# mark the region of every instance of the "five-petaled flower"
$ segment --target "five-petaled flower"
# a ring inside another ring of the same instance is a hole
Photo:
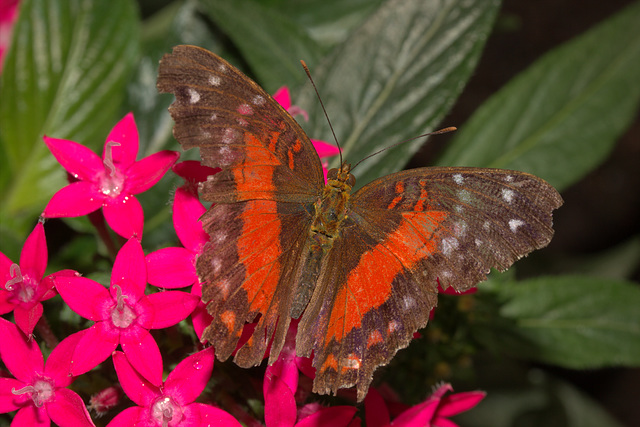
[[[73,311],[86,318],[95,321],[94,325],[87,329],[73,354],[71,371],[74,376],[88,371],[109,357],[119,344],[129,360],[146,379],[158,387],[162,382],[162,370],[155,369],[156,364],[162,366],[162,360],[159,349],[149,330],[169,327],[186,318],[197,305],[199,298],[188,293],[177,291],[158,292],[148,295],[144,293],[147,281],[146,263],[140,242],[133,237],[119,251],[113,267],[110,286],[108,290],[95,281],[82,277],[63,277],[56,281],[56,286],[61,296]]]
[[[137,406],[126,409],[115,417],[110,423],[109,427],[129,426],[152,427],[169,426],[173,427],[184,426],[221,426],[240,427],[240,423],[228,413],[220,409],[206,404],[194,402],[197,397],[201,394],[210,378],[213,369],[214,359],[214,349],[210,347],[183,359],[168,376],[164,382],[158,385],[150,383],[134,369],[128,358],[121,352],[115,352],[112,357],[117,375],[124,391]],[[162,376],[162,363],[150,363],[150,368],[155,371],[157,375]]]
[[[391,421],[388,406],[380,393],[374,388],[370,389],[365,399],[365,408],[366,426],[371,427],[384,427],[388,426],[401,427],[423,426],[428,427],[458,427],[448,417],[464,412],[474,407],[486,396],[486,392],[477,391],[458,393],[444,397],[445,393],[454,391],[450,384],[446,383],[441,385],[423,402],[407,409],[401,413]]]
[[[55,273],[43,278],[48,259],[48,255],[43,224],[39,222],[25,242],[22,250],[19,264],[13,262],[0,251],[0,280],[4,287],[0,289],[0,315],[13,311],[17,325],[26,335],[30,335],[43,313],[43,307],[41,302],[57,295],[54,285],[54,279],[58,276],[76,276],[75,271],[65,270]]]
[[[43,211],[43,217],[72,217],[86,215],[102,207],[106,221],[115,232],[126,238],[134,237],[141,238],[143,227],[143,212],[140,204],[134,195],[146,191],[156,183],[179,157],[179,152],[164,150],[136,162],[139,145],[138,133],[133,114],[129,113],[113,128],[106,140],[102,158],[86,147],[73,141],[44,137],[44,141],[55,157],[71,176],[73,181],[55,193]]]
[[[11,426],[49,426],[51,421],[59,425],[88,426],[94,425],[80,396],[67,388],[75,378],[69,374],[72,352],[84,332],[79,332],[71,335],[57,345],[53,350],[45,363],[40,349],[35,340],[29,339],[12,323],[0,317],[0,356],[5,365],[15,378],[0,378],[0,414],[18,410]]]

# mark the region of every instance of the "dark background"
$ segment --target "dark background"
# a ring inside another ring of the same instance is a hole
[[[539,0],[533,1],[505,0],[493,32],[489,39],[479,65],[453,110],[443,122],[442,126],[461,126],[480,105],[513,77],[525,69],[546,52],[582,33],[633,2],[628,0]],[[555,237],[546,252],[550,256],[560,260],[580,259],[617,246],[640,234],[640,119],[638,115],[633,124],[619,140],[607,160],[598,168],[562,194],[566,204],[554,214]],[[603,405],[614,417],[627,426],[640,426],[640,369],[610,369],[577,372],[548,367],[555,374],[575,384]],[[433,160],[448,138],[443,136],[431,140],[412,160],[409,167],[425,166]],[[640,266],[636,266],[631,279],[640,283]]]

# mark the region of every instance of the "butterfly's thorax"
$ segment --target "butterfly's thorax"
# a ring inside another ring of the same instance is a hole
[[[330,247],[333,241],[338,234],[342,223],[347,217],[347,208],[351,190],[354,180],[353,176],[348,173],[348,168],[347,172],[339,173],[334,177],[330,175],[319,200],[314,204],[315,212],[314,219],[310,231],[311,237],[323,247],[327,245]]]

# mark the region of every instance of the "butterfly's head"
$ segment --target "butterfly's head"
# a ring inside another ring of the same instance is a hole
[[[330,169],[327,174],[327,185],[331,186],[335,186],[342,187],[346,185],[349,189],[355,187],[356,178],[350,173],[351,169],[351,165],[347,163],[343,163],[339,169],[337,168]]]

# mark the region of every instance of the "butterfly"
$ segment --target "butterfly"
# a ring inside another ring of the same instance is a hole
[[[258,320],[252,335],[233,357],[238,366],[248,367],[260,364],[269,348],[269,363],[276,361],[282,349],[291,319],[299,319],[296,346],[297,356],[312,356],[316,373],[312,390],[320,394],[336,393],[338,389],[356,386],[358,400],[364,399],[376,368],[388,363],[399,349],[407,347],[417,329],[424,327],[437,302],[438,284],[461,292],[484,280],[492,267],[503,271],[524,255],[547,245],[553,236],[552,211],[563,203],[556,189],[541,179],[523,172],[487,168],[435,167],[407,170],[379,178],[351,194],[355,181],[347,162],[328,172],[326,186],[320,161],[307,135],[292,117],[257,84],[219,56],[196,46],[177,46],[159,62],[158,91],[176,95],[169,110],[175,122],[173,134],[185,150],[198,146],[204,165],[223,168],[200,186],[202,198],[214,204],[200,219],[210,237],[195,265],[203,285],[202,297],[213,320],[202,336],[214,346],[219,360],[226,360],[234,352],[246,323]]]

